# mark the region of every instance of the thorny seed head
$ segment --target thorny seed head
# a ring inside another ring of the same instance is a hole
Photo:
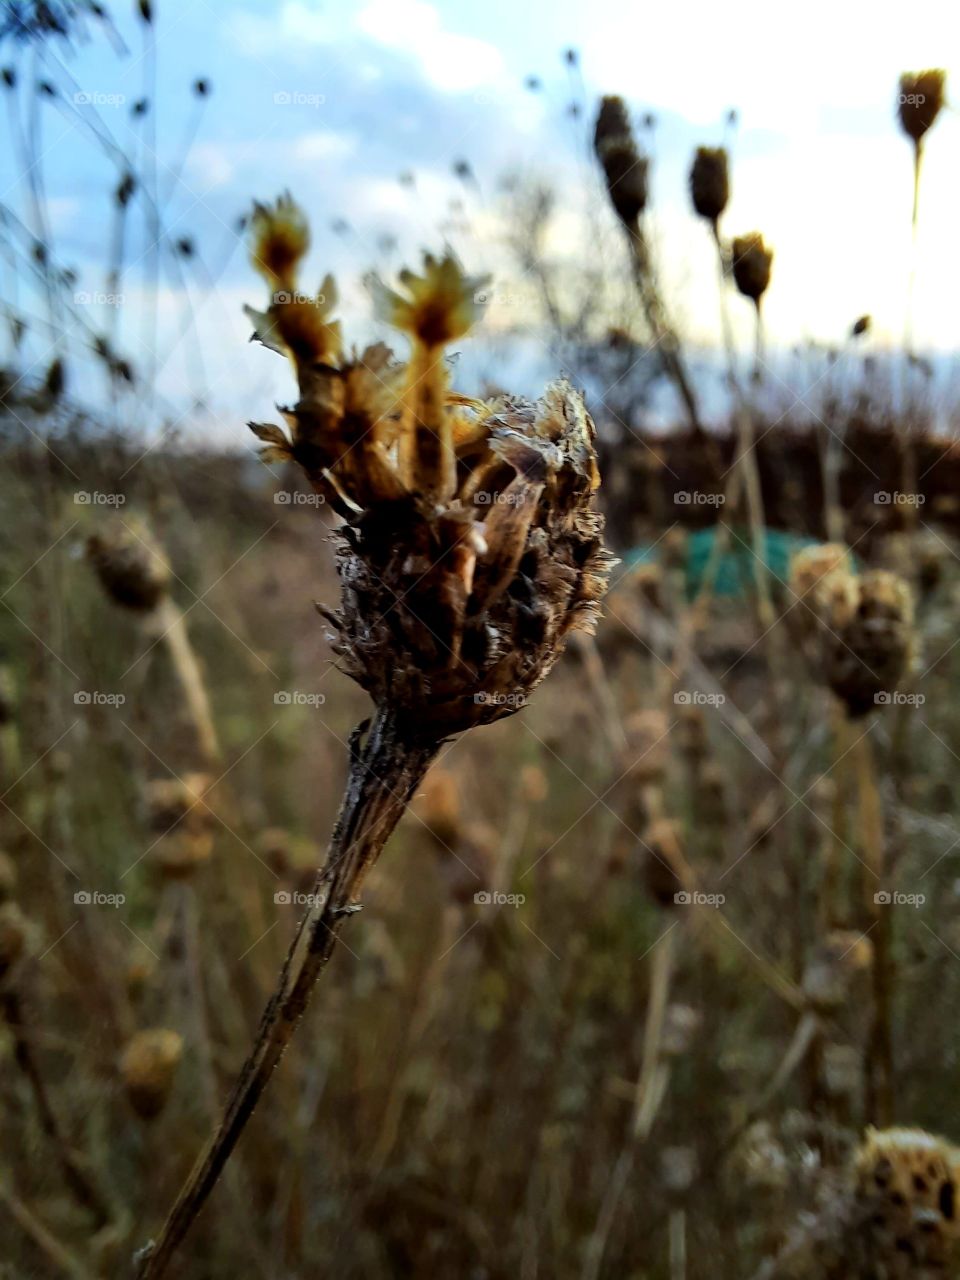
[[[120,1059],[120,1073],[128,1099],[135,1112],[143,1119],[152,1119],[159,1115],[166,1104],[183,1051],[182,1037],[175,1030],[156,1028],[137,1032],[127,1044]]]
[[[692,203],[697,214],[711,222],[715,228],[728,203],[730,191],[729,181],[728,155],[725,148],[699,147],[696,151],[689,178]]]
[[[946,72],[938,69],[930,69],[920,72],[902,74],[899,81],[898,114],[902,128],[918,148],[927,131],[931,128],[945,103]]]
[[[762,297],[770,283],[773,253],[765,244],[762,234],[758,232],[750,232],[743,236],[735,237],[733,244],[733,271],[735,282],[740,293],[753,301],[759,309]]]
[[[570,631],[594,627],[611,563],[602,543],[602,521],[593,504],[598,483],[593,426],[580,397],[566,381],[555,382],[536,405],[509,395],[481,401],[453,392],[443,345],[464,335],[479,314],[482,281],[469,279],[450,256],[440,261],[427,257],[422,275],[403,274],[404,295],[374,285],[384,314],[410,339],[410,359],[400,363],[382,342],[360,352],[344,350],[326,300],[320,324],[300,328],[294,346],[279,303],[254,316],[257,338],[293,357],[300,397],[284,415],[290,434],[271,424],[251,424],[269,461],[293,458],[343,521],[338,566],[342,589],[339,610],[320,610],[333,627],[332,643],[344,669],[382,706],[392,708],[414,734],[433,739],[516,712],[556,660]],[[258,243],[271,241],[273,220],[300,226],[304,216],[287,203],[259,207]],[[259,263],[271,286],[277,273]],[[331,280],[323,293],[335,298]],[[285,281],[295,295],[296,278]]]

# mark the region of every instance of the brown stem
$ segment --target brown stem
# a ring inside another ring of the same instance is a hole
[[[868,1122],[880,1127],[888,1127],[893,1121],[893,1059],[891,1015],[893,970],[890,952],[890,910],[878,898],[878,891],[886,889],[881,800],[877,786],[870,733],[865,733],[856,742],[858,788],[865,869],[864,883],[867,913],[873,922],[869,935],[873,944],[872,962],[873,1011],[865,1062]]]
[[[417,741],[388,710],[380,708],[371,722],[355,731],[347,786],[325,862],[315,882],[313,903],[300,923],[254,1041],[217,1129],[177,1197],[156,1243],[149,1244],[138,1256],[137,1280],[156,1280],[165,1273],[173,1255],[205,1203],[307,1007],[312,988],[331,955],[344,919],[358,909],[356,900],[367,872],[374,864],[438,750],[438,743]],[[366,738],[359,742],[365,726]]]
[[[207,768],[216,765],[222,756],[204,681],[196,655],[190,641],[184,615],[172,600],[166,599],[157,608],[155,617],[182,689],[189,716],[194,726],[201,755]]]
[[[625,224],[631,255],[631,261],[635,283],[656,350],[667,376],[673,381],[686,409],[691,429],[701,438],[704,434],[695,397],[681,353],[679,340],[668,320],[659,291],[654,280],[649,248],[643,228]]]

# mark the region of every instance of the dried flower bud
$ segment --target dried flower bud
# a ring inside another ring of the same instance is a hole
[[[267,279],[273,290],[295,293],[298,266],[310,246],[309,226],[303,212],[288,193],[283,193],[273,206],[256,203],[250,222],[251,234],[251,262],[255,269]]]
[[[753,232],[735,238],[733,244],[733,272],[736,285],[741,294],[750,299],[759,307],[763,295],[766,291],[770,282],[773,253],[765,244],[762,235],[758,232]]]
[[[172,574],[166,558],[147,530],[128,517],[113,523],[101,532],[90,536],[86,545],[87,555],[95,570],[105,591],[117,604],[142,612],[152,611],[167,596]]]
[[[166,1105],[183,1051],[182,1037],[176,1032],[168,1029],[152,1029],[137,1032],[125,1047],[120,1062],[120,1072],[129,1101],[135,1112],[143,1119],[152,1119],[159,1115]]]
[[[213,837],[209,831],[175,830],[163,836],[152,848],[151,856],[165,878],[173,880],[187,879],[202,865],[209,860],[213,847]]]
[[[725,148],[699,147],[696,151],[689,178],[692,203],[697,214],[711,222],[715,227],[729,200],[728,154]]]
[[[937,68],[916,73],[905,73],[900,76],[898,102],[898,116],[904,131],[917,146],[934,123],[945,102],[945,90],[946,72]]]
[[[629,715],[622,724],[627,741],[616,768],[622,784],[630,787],[641,786],[661,780],[668,764],[670,747],[669,738],[670,721],[664,712],[658,709],[645,709]]]
[[[461,832],[461,820],[459,786],[456,777],[450,770],[436,767],[427,775],[414,806],[414,812],[437,844],[443,849],[447,850],[457,845]]]

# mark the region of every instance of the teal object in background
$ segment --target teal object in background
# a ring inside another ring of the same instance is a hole
[[[753,590],[755,580],[753,542],[750,529],[731,526],[727,546],[720,558],[714,580],[714,595],[721,597],[743,597]],[[777,582],[788,580],[790,560],[797,551],[818,541],[814,538],[767,528],[763,534],[763,556],[776,590]],[[685,583],[687,595],[692,598],[700,590],[719,530],[714,527],[691,531],[688,536],[685,570]],[[659,562],[659,549],[656,544],[635,547],[623,556],[624,563],[631,568],[641,564]]]

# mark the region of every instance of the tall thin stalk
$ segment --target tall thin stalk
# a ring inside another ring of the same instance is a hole
[[[307,1007],[314,984],[329,960],[345,918],[359,909],[356,899],[366,878],[438,750],[438,744],[415,743],[390,711],[380,709],[369,723],[355,731],[350,769],[342,804],[325,862],[315,882],[313,902],[302,920],[263,1016],[253,1047],[245,1062],[218,1127],[181,1190],[156,1243],[147,1246],[140,1255],[136,1280],[155,1280],[166,1273],[171,1257],[204,1205]]]

